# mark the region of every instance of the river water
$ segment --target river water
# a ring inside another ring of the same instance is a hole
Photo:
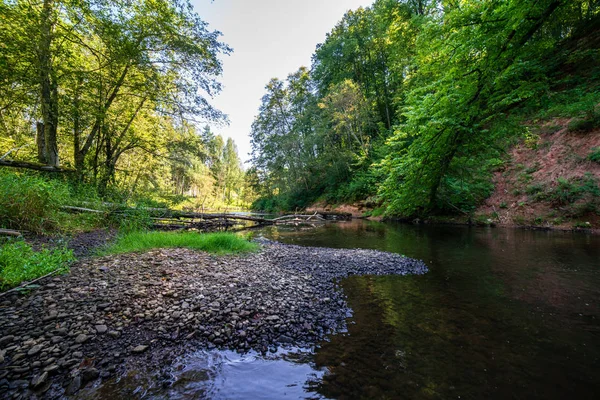
[[[158,398],[204,398],[241,399],[274,398],[409,399],[590,399],[600,397],[600,236],[510,229],[445,226],[418,226],[355,220],[350,222],[330,223],[315,229],[267,227],[256,234],[286,243],[308,246],[376,249],[399,253],[425,261],[431,270],[427,275],[394,277],[355,276],[345,280],[342,285],[354,314],[348,321],[348,331],[332,337],[317,348],[315,353],[300,348],[264,356],[254,353],[241,355],[233,352],[202,351],[181,359],[174,369],[175,383],[170,387],[138,391],[135,397]],[[120,389],[132,387],[124,379]]]

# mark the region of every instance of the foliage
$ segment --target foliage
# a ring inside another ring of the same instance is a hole
[[[70,197],[68,187],[64,183],[48,179],[36,174],[18,174],[0,170],[0,226],[4,228],[25,230],[40,233],[58,228],[60,207]]]
[[[207,24],[199,18],[187,0],[137,0],[113,3],[102,0],[45,0],[35,3],[23,0],[10,0],[0,3],[0,154],[15,159],[74,168],[76,180],[82,187],[93,187],[95,193],[104,199],[124,203],[140,195],[158,200],[178,196],[194,198],[200,206],[242,204],[251,202],[252,192],[243,185],[243,174],[234,142],[225,144],[220,136],[198,130],[199,123],[219,123],[227,120],[223,114],[210,105],[209,99],[221,90],[221,86],[217,79],[223,72],[219,56],[230,53],[231,49],[220,41],[220,32],[208,30]]]
[[[596,179],[590,174],[586,174],[585,178],[568,180],[564,178],[558,178],[556,187],[552,189],[548,195],[549,200],[559,205],[565,205],[574,203],[585,196],[588,195],[594,199],[600,198],[600,188]]]
[[[575,118],[572,129],[587,130],[597,126],[600,97],[600,69],[594,60],[600,55],[596,40],[600,18],[598,1],[575,1],[545,0],[532,3],[522,0],[487,2],[473,0],[454,2],[440,0],[418,1],[376,0],[372,6],[348,12],[315,50],[311,72],[304,67],[284,81],[271,80],[252,128],[253,161],[258,175],[257,192],[263,198],[254,204],[276,208],[302,205],[312,198],[331,202],[355,200],[375,195],[386,205],[388,215],[410,216],[435,213],[471,213],[492,191],[491,176],[503,163],[507,147],[520,141],[533,150],[540,146],[540,136],[525,126],[524,122],[557,116]],[[527,181],[532,173],[528,171],[521,177]]]
[[[600,147],[595,147],[594,149],[593,147],[587,157],[587,159],[593,162],[600,163]]]
[[[31,280],[55,271],[60,273],[67,272],[69,264],[75,261],[72,251],[65,248],[59,248],[51,250],[45,248],[38,251],[34,251],[31,246],[24,242],[20,241],[9,241],[0,245],[0,290],[4,290],[18,285],[23,281]]]
[[[114,244],[101,251],[101,255],[117,254],[142,251],[159,248],[187,248],[221,254],[237,253],[253,251],[257,250],[257,245],[237,235],[228,233],[216,233],[202,234],[195,232],[162,232],[154,231],[152,232],[131,232],[120,235]]]

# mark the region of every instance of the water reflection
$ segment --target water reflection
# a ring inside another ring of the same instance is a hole
[[[192,399],[199,398],[236,399],[322,398],[359,399],[531,399],[596,398],[600,388],[600,237],[568,233],[446,226],[415,226],[355,220],[321,226],[315,229],[274,226],[263,229],[259,234],[283,242],[302,245],[344,248],[368,248],[396,252],[426,261],[431,271],[423,276],[384,277],[356,276],[345,280],[342,285],[354,312],[346,333],[336,335],[320,345],[315,354],[304,351],[281,352],[263,357],[255,353],[240,355],[233,352],[200,352],[181,359],[172,368],[174,383],[165,387],[150,378],[151,372],[137,371],[117,382],[111,382],[86,393],[83,398],[125,398]]]
[[[342,284],[354,313],[348,334],[335,336],[316,353],[317,365],[330,367],[332,373],[326,376],[319,388],[319,393],[338,398],[502,398],[592,398],[600,389],[599,307],[600,291],[600,237],[554,232],[541,232],[507,229],[394,225],[354,221],[349,223],[333,224],[311,231],[294,231],[273,227],[265,234],[287,243],[336,247],[365,247],[397,252],[425,260],[431,268],[426,276],[398,277],[353,277]]]
[[[148,366],[147,370],[132,371],[118,380],[109,381],[98,387],[85,390],[76,397],[83,399],[141,399],[145,398],[160,399],[324,399],[322,395],[316,394],[316,386],[322,379],[326,369],[317,368],[312,360],[313,354],[309,350],[295,348],[262,355],[255,352],[250,352],[242,355],[232,351],[200,351],[178,359],[170,368],[170,384],[162,377],[156,377],[156,366]]]

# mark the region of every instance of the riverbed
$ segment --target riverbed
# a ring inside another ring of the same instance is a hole
[[[122,379],[81,393],[80,398],[209,398],[232,399],[259,398],[270,399],[285,398],[504,399],[533,399],[594,398],[600,389],[600,237],[582,234],[511,229],[446,226],[417,226],[356,220],[320,226],[316,229],[269,227],[255,234],[285,243],[306,246],[375,249],[398,253],[426,261],[430,273],[417,276],[352,276],[341,283],[352,313],[347,322],[347,331],[331,336],[315,349],[288,349],[266,354],[200,350],[179,358],[170,369],[168,385],[152,378],[151,371],[137,371]]]

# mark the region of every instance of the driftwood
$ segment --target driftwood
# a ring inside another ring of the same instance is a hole
[[[157,229],[175,230],[176,229],[191,229],[208,230],[216,228],[227,228],[243,222],[253,222],[259,226],[281,224],[293,225],[322,223],[328,219],[318,212],[311,214],[296,214],[286,215],[271,219],[261,217],[228,213],[200,213],[196,212],[172,210],[163,208],[148,208],[140,208],[148,214],[153,222],[153,227]],[[63,206],[62,209],[72,212],[81,212],[114,214],[126,216],[129,214],[141,210],[113,204],[108,204],[110,209],[104,210],[98,210],[86,207],[67,206]]]
[[[6,229],[0,229],[0,235],[9,236],[13,236],[18,237],[22,236],[22,233],[19,231],[12,230]]]
[[[77,172],[74,170],[68,169],[41,164],[22,161],[9,160],[5,160],[1,159],[0,162],[0,166],[29,169],[48,172],[66,173],[73,172]]]

